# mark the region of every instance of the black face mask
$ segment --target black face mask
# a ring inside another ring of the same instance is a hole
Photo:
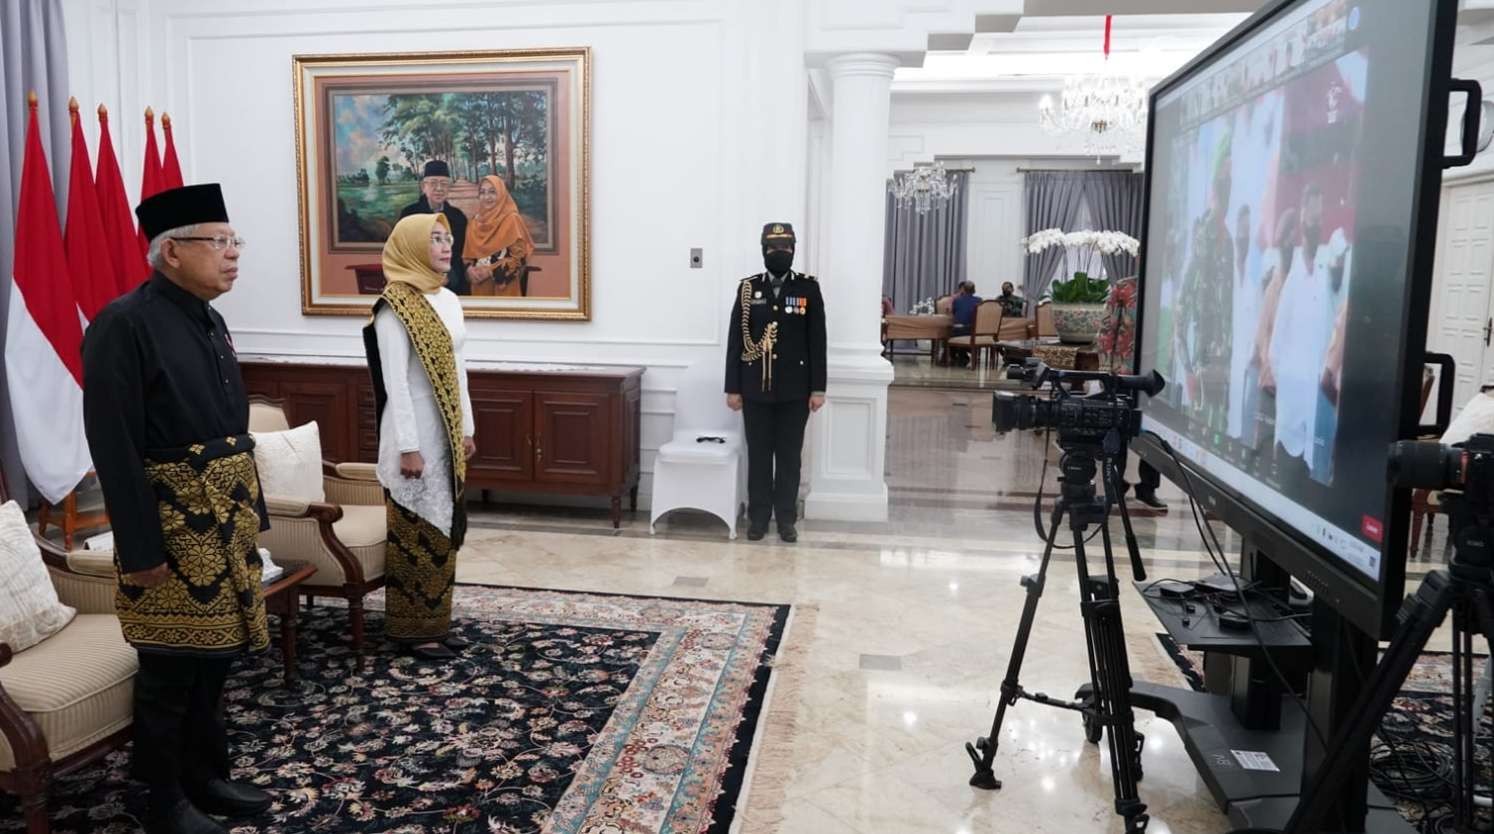
[[[792,251],[774,249],[764,253],[764,262],[768,271],[776,276],[783,276],[789,271],[793,263],[794,255]]]

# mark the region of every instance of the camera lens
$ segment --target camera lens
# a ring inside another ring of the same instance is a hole
[[[997,432],[1006,432],[1016,429],[1030,428],[1033,424],[1033,405],[1036,401],[1032,397],[1006,392],[994,392],[993,399],[992,423]]]

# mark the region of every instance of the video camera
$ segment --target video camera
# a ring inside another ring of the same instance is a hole
[[[1007,379],[1024,381],[1033,390],[1048,386],[1051,394],[1047,400],[1028,394],[1000,391],[993,394],[992,421],[997,432],[1005,433],[1014,429],[1052,428],[1058,431],[1060,444],[1085,443],[1099,444],[1114,429],[1126,440],[1139,436],[1141,428],[1140,394],[1154,396],[1164,388],[1166,382],[1158,372],[1135,376],[1089,371],[1055,370],[1035,358],[1020,365],[1007,366]],[[1073,386],[1086,386],[1099,382],[1100,390],[1090,395],[1073,390]]]
[[[1494,527],[1494,435],[1474,434],[1461,444],[1452,446],[1430,441],[1400,441],[1393,444],[1389,458],[1389,475],[1393,486],[1443,491],[1442,506],[1449,517],[1458,558],[1452,568],[1455,573],[1461,568],[1487,572],[1494,563],[1494,541],[1490,537]]]

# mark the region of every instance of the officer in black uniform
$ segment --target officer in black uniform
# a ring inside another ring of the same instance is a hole
[[[803,439],[809,413],[823,407],[826,384],[826,335],[823,299],[815,277],[791,271],[796,239],[789,223],[770,223],[764,226],[761,241],[767,271],[742,280],[730,318],[724,389],[731,409],[743,411],[748,449],[749,539],[756,542],[765,536],[770,518],[776,516],[780,538],[789,544],[798,540],[795,528]]]

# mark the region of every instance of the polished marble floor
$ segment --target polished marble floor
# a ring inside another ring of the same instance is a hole
[[[740,831],[821,834],[1117,831],[1106,755],[1086,742],[1073,714],[1022,703],[1011,713],[995,767],[1005,789],[990,793],[971,788],[963,743],[987,732],[1024,598],[1018,578],[1035,570],[1041,548],[1033,531],[1031,502],[1042,467],[1041,443],[1034,434],[993,435],[987,393],[896,388],[891,393],[887,471],[891,517],[886,524],[803,523],[800,543],[728,541],[722,524],[691,513],[672,513],[650,537],[645,513],[612,530],[604,511],[495,507],[479,511],[459,564],[461,580],[571,589],[789,603],[814,612],[812,629],[791,627],[788,643],[805,654],[793,732],[776,740],[787,752],[786,787],[767,808],[750,796]],[[1227,831],[1171,725],[1147,716],[1138,727],[1148,738],[1141,797],[1150,807],[1153,834]],[[1088,676],[1073,560],[1055,558],[1022,681],[1032,689],[1067,695]],[[1166,484],[1170,513],[1135,521],[1151,576],[1195,577],[1213,573],[1182,495]],[[1128,582],[1124,582],[1127,641],[1136,678],[1182,683],[1154,640],[1158,625]]]
[[[903,343],[899,342],[899,352],[891,358],[894,371],[893,386],[950,390],[990,390],[1001,387],[1013,387],[1005,378],[1003,366],[986,367],[984,363],[974,369],[960,363],[942,365],[932,361],[928,353],[904,352]]]

